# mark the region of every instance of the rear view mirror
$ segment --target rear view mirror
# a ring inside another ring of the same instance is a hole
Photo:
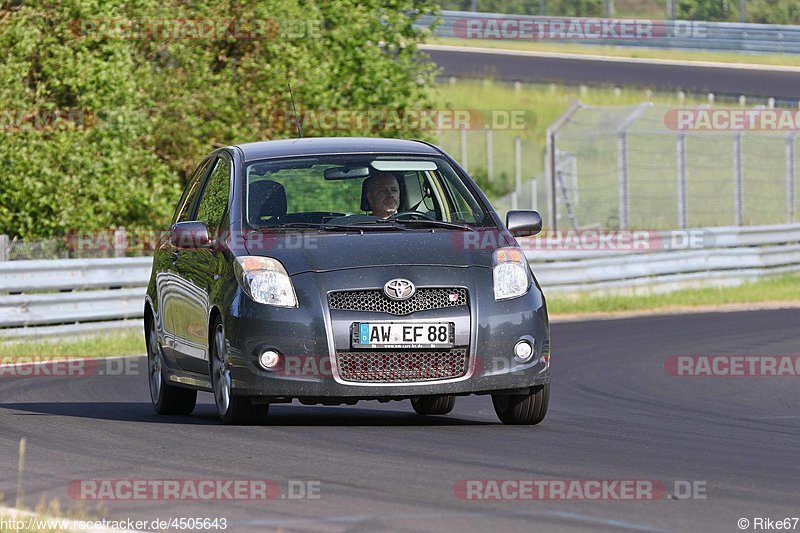
[[[324,171],[324,178],[327,180],[338,180],[347,179],[364,178],[368,177],[370,173],[368,167],[332,167],[334,168],[329,168]]]
[[[194,249],[209,248],[211,247],[208,229],[204,222],[194,221],[176,223],[172,226],[170,234],[170,240],[173,246],[180,248]]]
[[[507,229],[516,237],[523,237],[537,235],[542,229],[542,220],[541,216],[537,211],[527,210],[513,210],[508,212],[506,222]]]

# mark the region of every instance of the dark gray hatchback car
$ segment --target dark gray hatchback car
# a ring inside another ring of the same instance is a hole
[[[535,211],[510,211],[504,224],[475,183],[454,160],[438,148],[424,142],[365,138],[317,138],[253,143],[219,149],[206,157],[195,171],[179,203],[170,230],[158,243],[146,298],[144,323],[149,363],[149,386],[154,409],[160,414],[189,414],[194,410],[197,391],[213,392],[220,418],[227,423],[262,422],[271,403],[350,404],[369,399],[384,401],[409,399],[417,414],[442,415],[452,411],[456,395],[489,394],[500,421],[510,424],[536,424],[543,420],[548,407],[550,340],[545,298],[515,238],[538,233],[542,218]]]

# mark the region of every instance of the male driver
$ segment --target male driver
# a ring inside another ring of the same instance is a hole
[[[378,171],[372,173],[366,181],[366,197],[370,207],[374,215],[380,218],[385,219],[397,213],[400,201],[400,191],[398,182],[396,177],[392,173]]]

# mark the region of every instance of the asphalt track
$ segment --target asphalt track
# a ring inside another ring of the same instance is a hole
[[[683,90],[688,93],[712,93],[725,96],[736,97],[742,95],[769,98],[794,104],[800,99],[800,71],[778,70],[759,70],[736,68],[714,68],[707,66],[693,66],[677,62],[670,64],[625,61],[565,58],[531,54],[508,54],[501,51],[449,50],[444,47],[423,47],[425,51],[442,70],[442,75],[471,78],[488,77],[501,80],[530,82],[642,87],[662,91],[674,91]],[[753,61],[758,62],[758,55],[753,55]]]
[[[353,407],[272,406],[270,426],[226,428],[217,421],[210,394],[203,394],[196,413],[188,417],[157,417],[151,409],[144,372],[124,376],[0,378],[1,490],[13,504],[19,438],[27,438],[26,503],[55,498],[74,507],[66,489],[72,479],[230,479],[319,480],[322,495],[319,500],[109,502],[106,515],[117,518],[226,517],[230,531],[379,531],[554,531],[591,530],[738,531],[737,519],[758,517],[779,518],[800,516],[800,382],[797,377],[674,377],[663,370],[668,356],[679,354],[800,354],[800,309],[657,317],[553,325],[553,387],[549,415],[539,427],[500,426],[487,397],[458,398],[453,414],[443,417],[416,417],[408,403],[363,402]],[[454,497],[453,484],[463,479],[662,480],[673,496],[653,501],[467,501]],[[706,499],[678,499],[672,489],[676,480],[705,483]],[[142,358],[133,360],[139,370],[145,369]]]

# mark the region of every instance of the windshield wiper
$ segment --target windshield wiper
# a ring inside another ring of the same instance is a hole
[[[380,219],[373,221],[367,221],[355,222],[349,226],[361,228],[364,227],[372,228],[391,229],[399,229],[405,231],[409,231],[411,229],[399,224],[397,220],[391,220]]]
[[[294,222],[292,223],[286,223],[270,227],[270,229],[291,228],[302,228],[317,229],[322,231],[331,230],[342,230],[357,231],[372,230],[374,229],[381,230],[400,229],[408,231],[408,228],[392,224],[387,224],[366,226],[362,226],[363,223],[353,224],[339,224],[317,223]]]
[[[477,232],[478,230],[466,224],[461,224],[443,221],[435,220],[411,219],[397,219],[392,222],[422,226],[430,226],[439,227],[462,230],[463,231],[468,231]]]

